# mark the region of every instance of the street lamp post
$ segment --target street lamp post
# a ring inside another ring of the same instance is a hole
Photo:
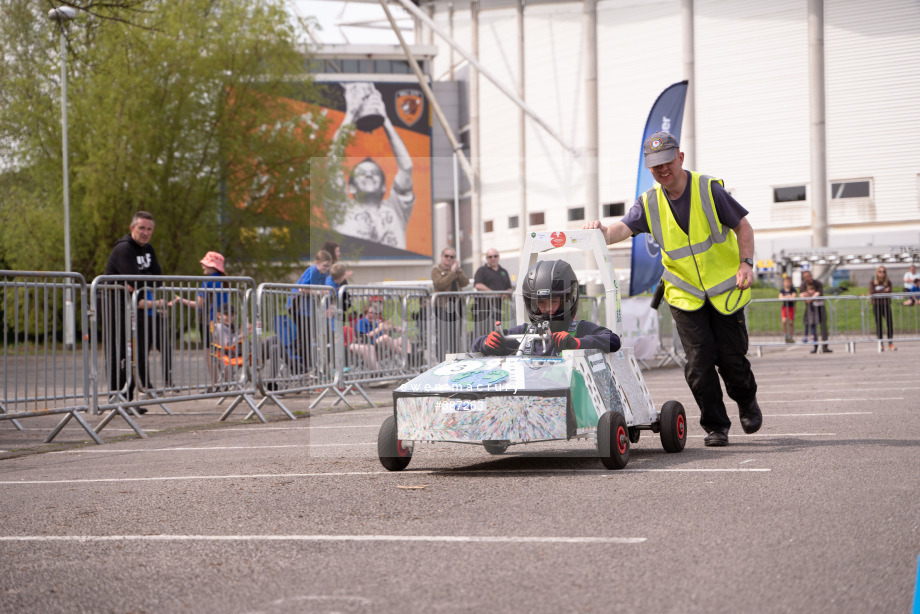
[[[61,76],[62,95],[61,100],[63,179],[64,231],[65,268],[66,273],[71,273],[70,225],[69,216],[69,180],[68,147],[67,92],[67,78],[66,69],[65,24],[76,17],[77,10],[67,5],[49,10],[48,17],[59,26],[60,34]],[[68,278],[65,290],[65,310],[64,325],[65,345],[70,348],[74,347],[74,309],[72,291]]]

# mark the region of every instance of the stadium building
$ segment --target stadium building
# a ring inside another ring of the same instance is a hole
[[[916,257],[920,238],[920,161],[918,155],[920,75],[920,5],[914,0],[888,0],[868,4],[859,0],[641,0],[608,0],[579,2],[398,0],[392,3],[412,15],[416,26],[410,51],[429,77],[436,99],[479,180],[477,190],[470,189],[452,156],[453,148],[429,104],[431,128],[431,256],[436,261],[440,248],[454,241],[455,201],[459,202],[460,252],[467,272],[477,269],[487,248],[498,248],[504,266],[514,272],[525,232],[573,228],[598,217],[607,222],[619,219],[635,200],[643,130],[651,107],[664,88],[686,79],[689,83],[681,134],[686,167],[724,179],[726,187],[747,210],[755,232],[757,261],[781,260],[797,253],[836,254],[841,264],[888,256],[893,279]],[[427,278],[431,259],[403,263],[401,273],[388,273],[392,279]],[[398,45],[361,50],[363,58],[406,59],[405,51]],[[610,247],[617,270],[629,272],[629,241]],[[347,58],[347,45],[319,53]],[[384,262],[366,264],[377,273]],[[406,61],[404,78],[414,78]]]

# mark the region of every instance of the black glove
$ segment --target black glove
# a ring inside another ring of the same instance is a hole
[[[557,332],[552,335],[553,343],[560,351],[565,350],[576,349],[580,347],[580,341],[567,332]]]
[[[485,339],[483,343],[482,352],[485,355],[507,355],[512,349],[509,345],[508,341],[500,331],[492,331]]]

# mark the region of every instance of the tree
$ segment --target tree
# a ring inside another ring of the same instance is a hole
[[[126,233],[132,214],[139,209],[153,212],[157,226],[153,241],[166,273],[199,274],[198,260],[208,249],[223,252],[232,271],[277,279],[309,254],[310,227],[321,223],[309,204],[312,191],[335,189],[333,185],[312,179],[316,169],[342,156],[342,143],[332,143],[328,121],[317,111],[318,93],[305,71],[307,56],[298,44],[295,26],[281,0],[149,0],[82,12],[67,27],[69,157],[71,173],[71,235],[73,268],[89,278],[101,273],[114,240]],[[0,28],[0,43],[6,51],[0,57],[0,207],[0,253],[15,268],[62,270],[63,252],[59,58],[57,33],[41,8],[28,0],[0,0],[6,18]]]

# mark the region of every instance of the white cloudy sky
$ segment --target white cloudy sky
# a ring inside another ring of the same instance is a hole
[[[288,0],[289,7],[296,18],[316,17],[321,29],[314,30],[314,34],[323,44],[399,44],[395,34],[390,30],[388,22],[382,9],[377,2],[348,2],[336,0]],[[392,2],[389,6],[391,12],[403,27],[403,37],[411,44],[414,38],[408,14]],[[373,22],[374,27],[362,27],[355,25],[345,25],[368,21]]]

